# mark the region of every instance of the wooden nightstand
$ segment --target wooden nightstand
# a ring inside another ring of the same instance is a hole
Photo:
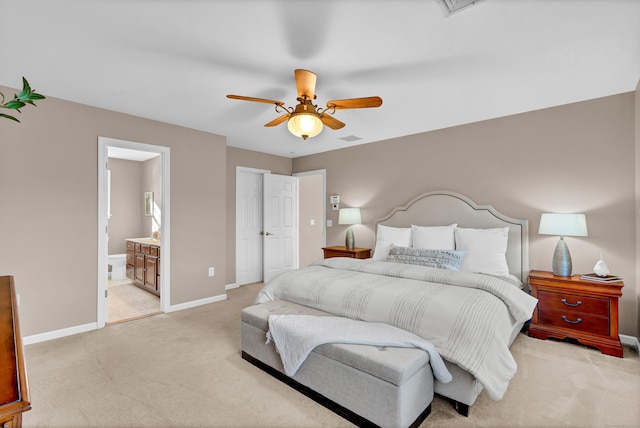
[[[370,258],[371,249],[365,248],[359,248],[357,247],[351,250],[350,250],[343,246],[335,246],[333,247],[327,247],[323,248],[324,252],[324,258],[341,257],[348,257],[352,258],[363,259]]]
[[[545,271],[531,271],[529,277],[532,295],[540,300],[534,312],[528,335],[535,338],[544,339],[549,337],[562,339],[567,338],[577,339],[582,344],[595,347],[605,354],[622,357],[623,351],[618,334],[618,299],[622,294],[623,282],[603,283],[579,279],[581,275],[574,275],[570,277],[557,276]]]

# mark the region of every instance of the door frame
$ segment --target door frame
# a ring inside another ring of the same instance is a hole
[[[103,328],[106,324],[107,308],[105,295],[107,291],[108,263],[107,237],[108,233],[108,182],[107,178],[108,164],[108,147],[115,147],[161,154],[161,190],[163,210],[162,215],[162,222],[160,226],[161,238],[160,243],[162,249],[161,253],[160,286],[160,311],[167,313],[170,308],[170,178],[170,151],[169,147],[153,145],[104,137],[98,137],[98,250],[97,307],[97,328]]]

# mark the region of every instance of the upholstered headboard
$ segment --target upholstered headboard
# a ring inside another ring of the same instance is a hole
[[[404,206],[396,208],[385,216],[374,221],[374,233],[376,233],[378,224],[395,227],[408,227],[412,225],[427,226],[444,226],[457,223],[459,227],[484,229],[491,228],[509,227],[506,257],[510,273],[516,276],[526,285],[529,268],[528,243],[528,221],[509,217],[499,212],[489,205],[478,205],[467,197],[457,193],[448,191],[432,191],[415,197]]]

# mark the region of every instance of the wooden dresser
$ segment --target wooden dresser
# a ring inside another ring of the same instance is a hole
[[[549,337],[562,339],[567,338],[573,338],[585,345],[593,346],[605,354],[622,357],[623,351],[618,334],[618,300],[622,293],[623,282],[604,283],[580,279],[580,274],[569,277],[556,276],[550,272],[540,271],[531,271],[529,277],[532,295],[540,300],[534,312],[528,335],[535,338],[544,339]]]
[[[22,427],[22,413],[31,409],[28,381],[25,364],[23,347],[19,327],[15,288],[12,276],[0,276],[0,428],[11,428]]]
[[[367,248],[360,248],[348,249],[344,246],[335,246],[331,247],[327,247],[323,248],[324,254],[324,258],[341,257],[347,257],[361,259],[370,258],[371,249]]]

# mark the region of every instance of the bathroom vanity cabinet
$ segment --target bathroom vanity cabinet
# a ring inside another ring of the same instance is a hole
[[[127,277],[131,279],[135,285],[158,296],[160,295],[160,240],[144,238],[126,239],[127,266],[126,271]]]

